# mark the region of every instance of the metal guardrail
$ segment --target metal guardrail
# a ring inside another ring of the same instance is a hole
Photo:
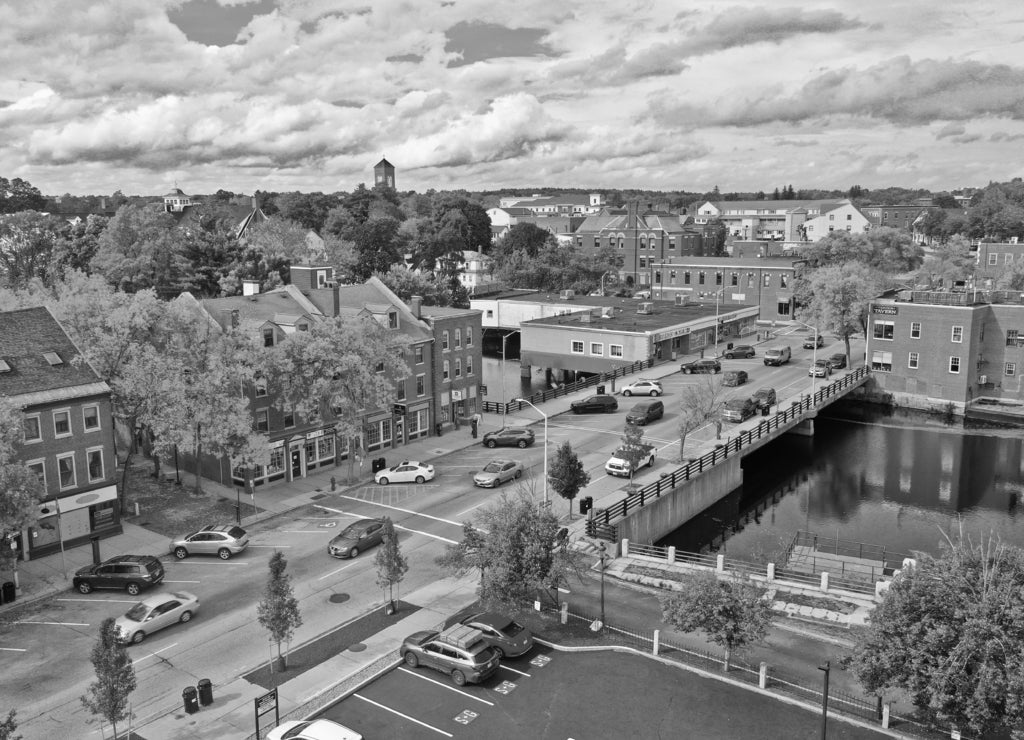
[[[808,547],[817,552],[839,556],[878,561],[882,564],[879,568],[900,568],[904,559],[912,556],[908,554],[887,549],[885,546],[838,538],[805,531],[798,531],[795,536],[787,551],[791,553],[794,548],[798,546]]]
[[[815,392],[813,396],[794,401],[788,409],[778,412],[771,418],[762,420],[755,428],[744,431],[704,455],[669,473],[663,473],[658,480],[633,492],[607,508],[594,510],[586,526],[587,536],[614,540],[618,537],[608,538],[598,532],[599,526],[610,527],[615,519],[623,518],[632,510],[644,507],[649,500],[659,498],[663,492],[670,492],[683,483],[711,468],[747,446],[764,438],[781,427],[799,419],[822,402],[859,383],[871,373],[866,366],[862,366]]]

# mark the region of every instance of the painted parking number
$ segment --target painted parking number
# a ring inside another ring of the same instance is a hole
[[[455,717],[454,721],[463,725],[467,725],[479,716],[478,713],[468,710],[463,710],[460,714]]]
[[[529,661],[532,666],[539,667],[544,667],[551,660],[549,656],[545,655],[538,655]]]
[[[502,694],[507,695],[513,691],[518,685],[513,682],[508,681],[504,681],[494,689],[497,692]]]

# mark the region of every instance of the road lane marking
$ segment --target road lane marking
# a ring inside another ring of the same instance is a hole
[[[38,621],[21,620],[10,623],[13,624],[23,624],[40,625],[59,626],[82,627],[89,627],[89,623],[68,623],[60,622]]]
[[[179,565],[191,564],[200,565],[213,565],[217,566],[226,565],[239,565],[246,566],[250,563],[243,561],[234,561],[236,560],[221,561],[219,558],[215,560],[189,560],[187,564],[185,560],[180,560],[170,561]]]
[[[458,541],[441,536],[395,524],[393,528],[405,531],[422,535],[442,541],[453,545],[458,544]]]
[[[153,652],[145,656],[143,656],[133,661],[132,666],[150,657],[155,657],[160,653],[175,647],[179,643],[174,643],[170,645]]]
[[[422,726],[450,738],[455,737],[451,734],[442,730],[410,716],[365,697],[357,693],[353,696],[384,710]]]
[[[505,670],[512,672],[525,677],[532,677],[531,674],[527,673],[514,669],[502,664],[503,665],[499,665],[499,668]]]
[[[461,528],[462,523],[426,514],[412,510],[385,504],[379,503],[342,495],[339,497],[362,503],[366,503],[421,517],[427,518]],[[337,512],[338,510],[328,508],[328,507],[321,506],[319,507],[332,512]]]
[[[484,505],[492,502],[488,500],[485,500],[473,506],[458,513],[457,516],[462,516],[467,513],[476,509]]]
[[[323,532],[322,528],[317,530],[282,530],[283,532],[288,533],[294,533],[317,534],[322,534]],[[357,516],[355,515],[342,514],[345,516]],[[368,517],[357,517],[360,518],[370,518]],[[325,507],[319,507],[322,508],[327,508]]]
[[[81,602],[102,603],[137,603],[137,600],[100,599],[76,598],[58,598],[57,601]]]
[[[348,564],[325,575],[317,579],[322,580],[336,574],[356,564],[356,562],[352,562]]]
[[[164,579],[163,583],[177,583],[196,584],[201,583],[201,581],[195,580],[168,580]]]
[[[25,652],[28,650],[26,649],[22,649],[10,648],[0,647],[0,651],[21,652]]]
[[[284,549],[291,548],[291,545],[259,545],[251,544],[247,547],[252,548],[279,548]]]
[[[439,681],[400,665],[399,670],[420,679],[434,684],[443,688],[454,692],[488,705],[489,706],[495,706],[492,702],[481,698],[443,682]]]

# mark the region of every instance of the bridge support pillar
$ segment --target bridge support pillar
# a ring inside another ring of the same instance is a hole
[[[788,431],[788,433],[800,436],[810,437],[814,436],[814,419],[806,419],[801,422]]]

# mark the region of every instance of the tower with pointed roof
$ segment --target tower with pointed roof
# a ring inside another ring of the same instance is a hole
[[[185,210],[186,207],[193,205],[191,197],[183,192],[180,188],[176,187],[171,191],[163,196],[164,204],[164,210],[169,213],[179,213]]]
[[[374,185],[379,186],[383,185],[394,189],[396,187],[395,180],[395,168],[386,158],[382,158],[374,167]]]

